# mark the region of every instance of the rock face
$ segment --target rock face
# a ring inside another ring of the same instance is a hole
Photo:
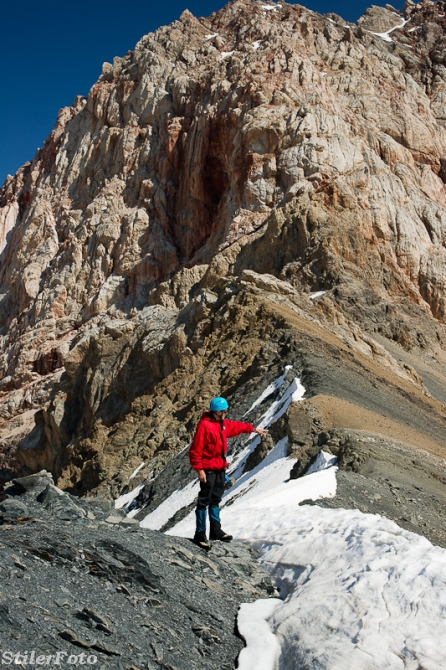
[[[54,131],[32,161],[6,180],[0,192],[0,389],[4,478],[14,471],[51,470],[60,485],[80,494],[95,489],[116,493],[142,459],[154,475],[185,445],[205,404],[212,395],[223,393],[247,410],[243,386],[272,377],[284,360],[296,365],[306,380],[308,394],[341,397],[395,421],[405,423],[441,458],[438,434],[444,420],[443,367],[446,342],[446,230],[445,153],[446,47],[444,2],[406,3],[404,17],[391,7],[369,9],[356,26],[333,14],[322,16],[300,6],[236,0],[205,20],[184,12],[178,21],[142,38],[133,51],[107,65],[88,95],[60,112]],[[300,417],[307,446],[315,439],[315,423]],[[309,293],[320,289],[326,294],[309,301]],[[375,403],[376,388],[389,402]],[[357,393],[347,392],[354,380]]]

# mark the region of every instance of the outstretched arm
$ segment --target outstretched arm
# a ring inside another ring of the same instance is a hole
[[[249,434],[255,432],[263,437],[267,434],[267,430],[259,428],[255,428],[252,424],[229,420],[225,420],[225,425],[227,437],[235,437],[239,435],[244,433]]]

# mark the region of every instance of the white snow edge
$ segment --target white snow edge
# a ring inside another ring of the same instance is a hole
[[[274,670],[280,651],[280,647],[277,636],[272,633],[267,620],[282,602],[279,598],[259,599],[252,603],[243,603],[240,607],[237,622],[239,632],[246,642],[246,646],[240,653],[238,659],[238,670]]]

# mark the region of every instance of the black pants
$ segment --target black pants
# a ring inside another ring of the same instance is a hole
[[[225,470],[216,471],[212,470],[205,470],[206,478],[206,483],[200,483],[200,492],[198,496],[197,509],[205,509],[208,507],[217,507],[221,501],[225,488]]]

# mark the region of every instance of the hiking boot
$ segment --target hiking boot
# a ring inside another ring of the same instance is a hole
[[[205,533],[196,532],[193,539],[193,542],[198,546],[205,550],[209,550],[210,549],[210,545],[208,541]]]
[[[233,537],[233,536],[226,533],[220,529],[218,532],[212,532],[211,530],[210,538],[211,540],[216,541],[228,542],[232,541]]]

